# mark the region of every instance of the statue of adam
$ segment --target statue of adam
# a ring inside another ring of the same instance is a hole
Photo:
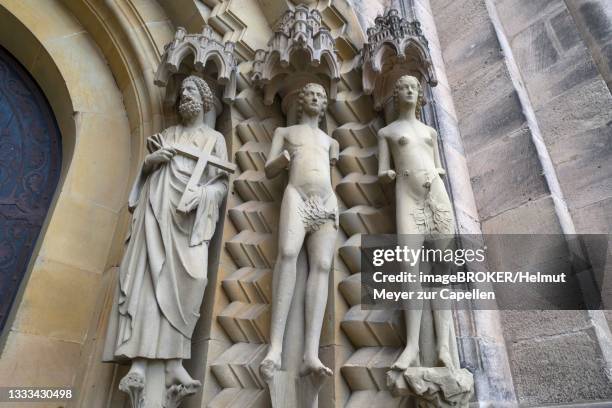
[[[223,135],[203,123],[203,115],[213,107],[213,96],[205,80],[192,75],[184,80],[180,89],[180,102],[178,107],[181,123],[147,139],[148,152],[129,198],[129,208],[133,213],[123,260],[120,265],[118,292],[110,320],[105,347],[104,361],[131,362],[131,368],[119,385],[122,390],[144,388],[147,363],[153,360],[164,360],[166,388],[174,385],[194,389],[201,384],[192,378],[182,365],[182,360],[191,358],[191,338],[197,321],[207,281],[208,247],[219,217],[219,208],[227,192],[227,173],[210,166],[205,168],[202,179],[192,188],[186,189],[197,160],[179,153],[185,149],[227,160],[226,144]],[[180,212],[176,207],[185,193],[186,207]]]
[[[276,128],[265,170],[268,178],[274,177],[289,167],[289,180],[282,200],[278,232],[278,255],[273,274],[273,297],[270,348],[259,369],[266,380],[272,380],[275,370],[281,370],[283,339],[296,281],[296,270],[298,255],[305,244],[307,250],[309,267],[305,297],[305,340],[303,360],[299,373],[303,376],[311,374],[330,376],[333,372],[319,360],[318,351],[328,291],[328,281],[334,255],[338,218],[337,200],[332,186],[330,165],[337,160],[339,147],[337,142],[319,129],[319,123],[326,111],[327,97],[323,87],[312,82],[303,87],[299,95],[298,124],[284,128]]]

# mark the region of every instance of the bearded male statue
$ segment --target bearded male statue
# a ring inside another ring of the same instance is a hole
[[[228,177],[226,172],[210,165],[204,168],[201,179],[195,184],[190,183],[199,155],[227,161],[227,152],[224,137],[203,122],[204,114],[213,107],[213,96],[205,80],[195,76],[189,76],[182,82],[178,112],[182,122],[148,138],[147,143],[149,154],[145,157],[139,177],[136,181],[129,197],[129,207],[133,214],[123,259],[119,271],[119,282],[108,330],[104,353],[104,361],[131,362],[130,370],[120,383],[120,389],[130,393],[135,408],[144,397],[143,392],[147,379],[147,365],[154,361],[163,361],[165,385],[168,389],[174,386],[194,391],[202,384],[192,378],[183,366],[182,361],[191,357],[191,338],[197,321],[207,281],[208,250],[219,216],[219,208],[227,192]],[[196,152],[195,156],[184,155],[183,151]]]

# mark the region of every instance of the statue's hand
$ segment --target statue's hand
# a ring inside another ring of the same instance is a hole
[[[185,193],[187,196],[185,213],[192,211],[197,208],[200,202],[204,192],[206,192],[207,196],[214,200],[214,202],[218,205],[223,201],[225,194],[225,187],[216,183],[203,186],[198,186],[187,189]]]
[[[158,150],[150,154],[145,157],[145,166],[154,166],[165,163],[169,162],[176,153],[175,149],[168,147],[163,147]]]
[[[393,170],[388,170],[381,172],[378,174],[378,178],[381,183],[389,183],[395,179],[396,177],[396,172]]]
[[[194,187],[189,187],[185,192],[186,197],[185,208],[184,213],[188,213],[193,210],[198,206],[200,199],[202,195],[202,191],[203,187],[201,186]]]

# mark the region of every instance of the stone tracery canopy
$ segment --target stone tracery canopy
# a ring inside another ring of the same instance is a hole
[[[368,41],[362,50],[363,72],[362,80],[364,92],[373,95],[375,110],[381,110],[392,93],[391,89],[397,78],[406,74],[414,75],[433,86],[437,85],[437,79],[428,47],[428,42],[422,32],[419,20],[410,21],[400,15],[396,9],[388,9],[383,16],[378,16],[375,20],[375,25],[367,29]]]
[[[322,17],[319,11],[315,9],[310,9],[305,5],[301,4],[286,12],[275,29],[273,36],[269,41],[267,50],[257,50],[251,77],[255,86],[264,88],[264,101],[267,105],[271,105],[277,92],[283,97],[308,82],[319,82],[328,90],[330,99],[334,100],[337,93],[337,84],[340,78],[340,65],[336,53],[335,42],[328,28],[322,26]],[[291,84],[283,80],[291,74]],[[299,76],[303,79],[296,81]]]
[[[155,85],[161,86],[172,87],[171,79],[174,74],[178,73],[182,63],[193,56],[193,67],[199,74],[204,74],[208,61],[213,62],[217,70],[217,82],[225,86],[222,100],[227,103],[233,102],[236,92],[236,76],[237,66],[234,54],[234,43],[230,42],[223,43],[213,38],[213,31],[209,26],[205,26],[200,34],[187,34],[185,29],[180,26],[177,30],[173,41],[167,45],[155,76]]]

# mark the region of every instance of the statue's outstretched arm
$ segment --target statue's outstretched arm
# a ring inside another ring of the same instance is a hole
[[[280,129],[276,129],[273,138],[272,144],[265,167],[265,173],[267,178],[271,178],[275,177],[287,167],[290,161],[290,154],[285,150],[283,150],[284,142],[284,135]]]

